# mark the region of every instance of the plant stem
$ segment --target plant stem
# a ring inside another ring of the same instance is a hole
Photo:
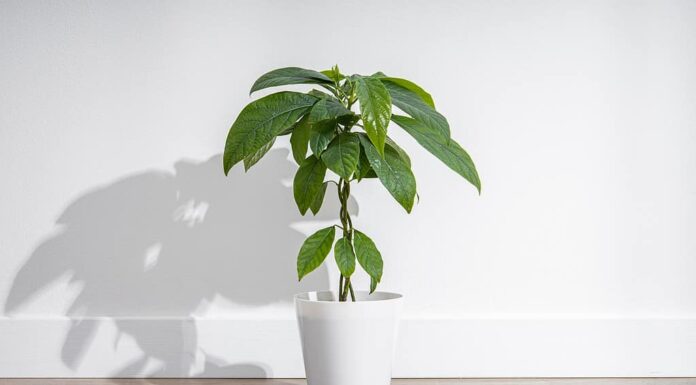
[[[352,220],[348,211],[348,203],[350,196],[350,180],[347,178],[340,178],[337,187],[340,204],[340,218],[344,237],[352,244],[353,232]],[[350,293],[351,299],[355,303],[355,296],[351,281],[350,276],[346,277],[341,273],[339,285],[339,301],[343,302],[347,301],[348,294]],[[352,100],[353,90],[351,85],[350,96],[343,91],[338,82],[336,82],[336,88],[338,93],[342,94],[341,101],[348,110],[350,110],[354,101]],[[344,129],[349,132],[350,127],[346,126]],[[346,82],[351,82],[346,78]]]
[[[350,195],[350,182],[342,177],[338,184],[338,194],[341,207],[340,208],[340,218],[342,225],[343,237],[347,238],[352,244],[353,232],[352,221],[348,209],[348,203]],[[352,302],[356,300],[350,278],[351,277],[344,277],[341,273],[339,297],[339,301],[343,302],[347,300],[348,294],[350,293]]]

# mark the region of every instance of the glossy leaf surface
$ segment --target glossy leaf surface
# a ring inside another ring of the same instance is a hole
[[[295,124],[290,140],[293,157],[299,166],[302,163],[306,157],[311,131],[311,126],[308,121],[308,115],[305,115]]]
[[[263,157],[272,147],[275,142],[275,137],[269,142],[263,146],[253,154],[245,158],[243,162],[245,170],[246,172]]]
[[[366,133],[370,140],[374,145],[380,155],[384,155],[384,145],[387,134],[387,129],[391,115],[391,106],[392,102],[389,92],[381,81],[375,78],[358,76],[355,76],[355,80],[356,94],[359,102],[362,119]]]
[[[309,114],[309,120],[310,124],[326,120],[336,120],[341,117],[349,116],[353,115],[353,112],[344,107],[341,103],[336,100],[330,99],[321,99],[313,106]]]
[[[384,76],[379,78],[383,82],[390,82],[395,84],[412,92],[418,96],[425,104],[434,109],[435,107],[434,102],[432,96],[418,85],[406,79],[392,77],[388,77]]]
[[[294,197],[301,214],[304,215],[314,201],[316,196],[321,191],[326,172],[326,168],[322,161],[313,156],[308,156],[300,166],[294,178],[293,187]]]
[[[325,75],[317,71],[295,67],[287,67],[271,71],[261,76],[253,85],[250,91],[250,94],[256,91],[267,88],[285,85],[300,84],[333,84],[333,81]]]
[[[308,237],[303,244],[299,252],[297,260],[297,270],[299,280],[314,270],[321,265],[327,256],[331,249],[335,238],[335,230],[334,225],[320,230]]]
[[[383,82],[390,94],[394,105],[412,117],[424,123],[424,124],[441,133],[444,138],[450,138],[450,130],[449,125],[445,117],[424,102],[417,94],[406,88],[396,83],[384,80]]]
[[[355,270],[356,261],[356,257],[354,252],[353,247],[349,239],[344,236],[337,241],[334,248],[334,255],[338,266],[341,273],[344,277],[350,277]]]
[[[327,167],[338,175],[346,179],[350,177],[355,170],[359,160],[360,150],[360,143],[357,134],[353,133],[344,132],[335,137],[328,146],[321,156],[322,160]]]
[[[414,119],[404,116],[394,115],[391,119],[407,132],[420,144],[427,150],[434,155],[449,167],[475,186],[480,194],[481,184],[477,171],[472,159],[468,154],[458,143],[451,139],[444,139],[438,132],[434,132],[433,129]]]
[[[223,164],[226,175],[234,165],[246,157],[253,154],[284,130],[291,126],[317,102],[317,98],[306,94],[291,92],[278,92],[252,102],[243,109],[233,124],[228,133],[223,156]]]
[[[310,147],[315,156],[320,157],[322,152],[324,151],[336,135],[336,122],[332,120],[327,120],[313,124],[310,136]]]
[[[364,135],[360,135],[360,139],[362,147],[371,166],[383,185],[396,200],[409,214],[413,206],[416,193],[416,183],[415,178],[409,166],[403,160],[396,150],[386,145],[383,159],[378,153],[376,149]]]
[[[320,211],[325,195],[328,185],[329,182],[324,182],[310,205],[310,211],[315,215]]]
[[[358,261],[361,266],[365,271],[374,281],[374,287],[371,287],[371,293],[375,288],[377,283],[381,281],[383,269],[383,263],[382,256],[372,240],[366,235],[358,230],[354,230],[354,237],[353,241],[355,249],[355,253]]]

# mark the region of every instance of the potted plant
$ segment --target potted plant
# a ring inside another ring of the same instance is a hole
[[[352,183],[376,177],[401,206],[410,214],[416,195],[416,184],[409,155],[387,135],[388,124],[394,122],[437,158],[480,190],[480,182],[474,163],[464,149],[451,138],[448,122],[435,108],[431,95],[411,81],[388,76],[380,72],[367,76],[342,74],[336,66],[320,72],[296,67],[281,68],[264,74],[252,86],[251,93],[270,87],[299,84],[312,84],[324,90],[314,89],[305,93],[286,91],[273,93],[250,103],[242,110],[230,129],[226,141],[223,159],[225,173],[241,161],[247,171],[269,151],[278,136],[289,135],[293,156],[299,167],[293,181],[294,198],[301,214],[319,212],[329,185],[335,183],[340,203],[340,223],[317,231],[306,239],[297,256],[297,273],[300,280],[322,264],[332,249],[340,273],[338,290],[298,294],[295,299],[308,385],[387,385],[391,378],[391,366],[401,294],[375,291],[382,277],[383,259],[373,241],[354,226],[348,208]],[[356,269],[356,261],[370,277],[369,291],[354,290],[351,278]],[[405,115],[392,114],[392,105],[402,111]],[[326,178],[327,170],[333,172],[338,180]]]

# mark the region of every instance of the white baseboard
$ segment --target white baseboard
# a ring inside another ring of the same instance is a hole
[[[406,319],[402,322],[394,372],[395,377],[680,377],[696,376],[696,318],[467,318],[463,319]],[[238,319],[146,318],[93,318],[76,321],[65,318],[0,318],[0,377],[188,377],[304,377],[296,324],[293,319],[262,320]]]

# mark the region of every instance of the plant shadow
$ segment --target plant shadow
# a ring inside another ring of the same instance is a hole
[[[67,275],[80,291],[65,314],[73,321],[62,348],[61,360],[72,370],[78,368],[95,336],[99,323],[93,317],[107,317],[112,320],[120,335],[130,336],[142,350],[142,355],[123,367],[115,368],[113,377],[270,377],[269,369],[262,364],[245,362],[230,364],[219,358],[206,355],[203,371],[192,373],[196,354],[201,354],[193,314],[220,297],[232,303],[251,307],[291,301],[293,293],[329,288],[328,271],[324,265],[298,283],[296,277],[295,256],[306,236],[289,226],[307,220],[335,220],[339,206],[328,190],[322,211],[315,217],[299,216],[288,182],[292,178],[297,166],[288,159],[288,151],[284,149],[271,150],[254,168],[245,174],[240,166],[235,167],[227,178],[223,175],[221,156],[217,155],[203,162],[179,161],[174,166],[174,172],[150,171],[129,176],[103,187],[92,190],[71,203],[58,219],[56,232],[37,247],[15,277],[5,304],[5,313],[14,315],[57,280]],[[157,317],[157,322],[138,322],[141,318]],[[157,370],[147,369],[153,362],[162,362]]]

